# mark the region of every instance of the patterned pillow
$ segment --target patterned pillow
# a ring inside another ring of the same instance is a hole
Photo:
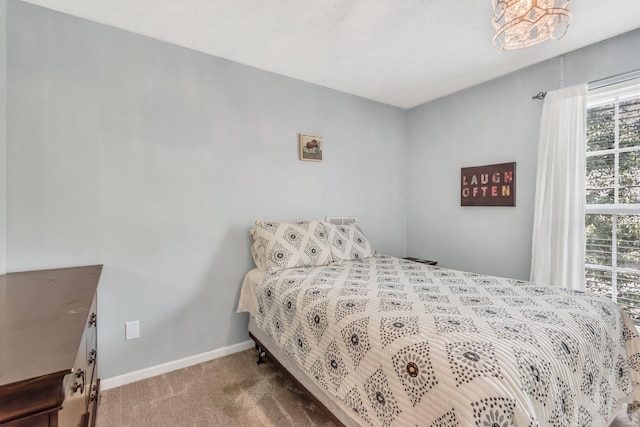
[[[322,221],[328,233],[328,239],[332,257],[335,262],[360,259],[372,257],[375,253],[369,241],[368,241],[357,223],[353,223],[345,225],[338,225]]]
[[[285,223],[256,221],[256,226],[248,232],[252,239],[251,250],[257,267],[262,270],[274,271],[287,268],[326,265],[332,261],[325,228],[317,219],[298,223]]]
[[[254,237],[255,232],[255,228],[253,228],[249,231],[250,241],[250,247],[251,253],[257,268],[262,271],[266,271],[268,268],[263,256],[263,252],[261,247],[264,243],[257,244],[259,243]]]

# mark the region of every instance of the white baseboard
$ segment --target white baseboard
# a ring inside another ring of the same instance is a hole
[[[143,369],[114,377],[100,380],[100,390],[107,390],[152,377],[212,360],[252,348],[255,344],[253,340],[249,340],[244,342],[192,356]]]

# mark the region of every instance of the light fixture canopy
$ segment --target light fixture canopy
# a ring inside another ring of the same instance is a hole
[[[564,36],[571,21],[572,15],[567,8],[571,0],[492,0],[494,10],[493,25],[496,31],[493,41],[498,51],[517,49],[534,45],[550,39],[558,39]]]

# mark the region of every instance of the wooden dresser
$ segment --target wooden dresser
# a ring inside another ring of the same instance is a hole
[[[97,377],[96,291],[102,269],[101,265],[92,266],[11,273],[0,276],[0,427],[53,426],[70,427],[95,425],[95,417],[99,394],[99,381]]]

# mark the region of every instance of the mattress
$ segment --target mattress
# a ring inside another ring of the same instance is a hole
[[[536,426],[609,425],[625,402],[640,401],[640,340],[632,321],[610,300],[601,296],[526,282],[428,266],[392,257],[378,255],[371,258],[318,267],[286,269],[268,273],[255,270],[246,275],[238,311],[249,311],[255,325],[280,353],[279,360],[295,365],[317,388],[316,394],[324,395],[355,423],[375,426],[408,425],[446,426],[463,425]]]

